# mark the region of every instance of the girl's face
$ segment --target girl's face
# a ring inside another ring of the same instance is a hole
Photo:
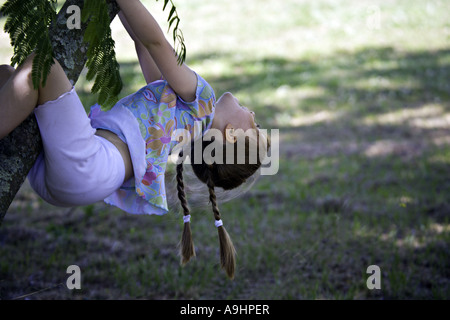
[[[247,108],[241,105],[240,104],[237,98],[233,96],[230,92],[225,92],[216,102],[216,113],[220,113],[226,120],[227,124],[226,125],[235,129],[242,129],[245,131],[251,129],[255,127],[255,113]]]

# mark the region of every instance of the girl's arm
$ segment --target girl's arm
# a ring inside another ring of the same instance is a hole
[[[141,68],[144,77],[147,84],[160,79],[162,75],[161,72],[148,51],[145,47],[136,36],[130,26],[128,22],[122,12],[119,12],[118,16],[126,30],[134,42],[136,51]]]
[[[163,32],[154,18],[139,0],[117,0],[122,12],[134,35],[142,44],[144,48],[148,51],[151,56],[164,77],[176,93],[185,101],[191,101],[195,99],[197,83],[197,78],[194,72],[185,64],[179,65],[175,51],[166,39]]]

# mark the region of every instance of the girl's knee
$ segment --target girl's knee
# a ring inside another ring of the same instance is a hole
[[[4,64],[2,65],[0,65],[0,75],[6,74],[4,75],[9,75],[9,76],[13,74],[15,70],[15,68],[10,65]]]
[[[64,70],[57,60],[54,60],[54,63],[51,68],[46,80],[45,86],[41,86],[39,89],[39,95],[38,104],[43,104],[48,101],[52,101],[56,99],[65,93],[71,91],[72,85],[64,71]]]
[[[15,70],[12,66],[8,65],[0,65],[0,87],[2,87],[8,80],[11,77]]]

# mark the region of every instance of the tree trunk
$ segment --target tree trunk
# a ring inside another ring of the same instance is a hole
[[[0,141],[0,225],[10,205],[30,171],[42,149],[42,143],[38,126],[33,113],[18,127],[6,137]],[[87,51],[87,47],[83,40],[83,36],[86,25],[81,24],[81,29],[69,29],[67,26],[67,19],[72,13],[67,14],[67,8],[71,5],[76,5],[82,9],[84,0],[67,0],[58,14],[57,18],[50,28],[50,35],[56,60],[60,63],[71,83],[75,85],[84,67],[87,58],[85,52]],[[107,0],[109,9],[111,21],[120,10],[114,0]]]

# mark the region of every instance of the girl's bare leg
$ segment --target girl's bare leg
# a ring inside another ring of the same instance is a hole
[[[0,65],[0,91],[3,86],[9,79],[11,77],[15,70],[12,66],[8,65]]]
[[[10,76],[0,89],[0,139],[6,136],[29,116],[36,106],[56,99],[63,94],[71,90],[72,86],[59,63],[56,60],[48,76],[45,87],[41,87],[37,90],[34,89],[31,78],[32,62],[34,55],[30,55],[24,63],[11,74],[12,70],[2,66],[1,70],[5,75],[4,80],[9,71]],[[0,72],[0,81],[2,81],[1,76]]]

